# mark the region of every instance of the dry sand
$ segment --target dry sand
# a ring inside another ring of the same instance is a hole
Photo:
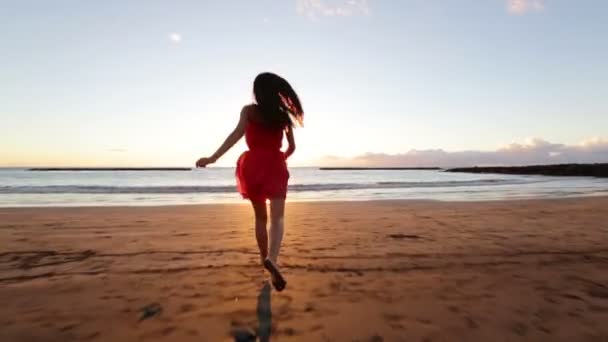
[[[272,341],[608,341],[608,198],[469,203],[392,201],[388,202],[288,203],[284,244],[280,261],[289,284],[284,292],[269,291],[259,261],[252,226],[252,213],[247,205],[225,205],[135,208],[56,208],[0,209],[0,341],[230,341],[258,331],[262,341],[270,331]]]

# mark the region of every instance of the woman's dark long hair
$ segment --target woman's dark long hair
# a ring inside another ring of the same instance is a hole
[[[253,88],[254,95],[256,102],[262,113],[262,121],[268,126],[285,128],[288,127],[293,127],[295,120],[301,127],[303,124],[303,118],[304,112],[298,96],[289,83],[281,77],[273,73],[266,72],[260,74],[255,78]]]

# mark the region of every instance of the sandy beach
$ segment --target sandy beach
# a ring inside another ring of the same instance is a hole
[[[258,334],[261,340],[289,341],[608,341],[608,197],[498,202],[443,202],[403,201],[304,203],[287,204],[286,231],[280,262],[288,282],[285,292],[270,291],[259,263],[252,222],[252,212],[247,204],[162,207],[34,208],[0,210],[0,341],[248,341],[248,335]]]

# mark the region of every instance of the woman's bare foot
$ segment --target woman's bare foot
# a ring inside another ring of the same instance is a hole
[[[271,278],[273,286],[277,291],[281,292],[286,286],[286,282],[279,270],[276,264],[271,260],[267,258],[264,262],[264,266],[271,274]]]

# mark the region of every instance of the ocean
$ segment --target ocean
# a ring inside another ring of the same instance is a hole
[[[608,179],[581,177],[560,177],[454,173],[435,170],[322,170],[315,168],[291,168],[288,201],[354,201],[400,199],[468,201],[536,198],[556,198],[578,196],[608,195]],[[0,207],[65,206],[124,206],[201,204],[216,203],[239,203],[244,202],[235,190],[234,168],[213,167],[186,171],[32,171],[25,169],[0,169]]]

